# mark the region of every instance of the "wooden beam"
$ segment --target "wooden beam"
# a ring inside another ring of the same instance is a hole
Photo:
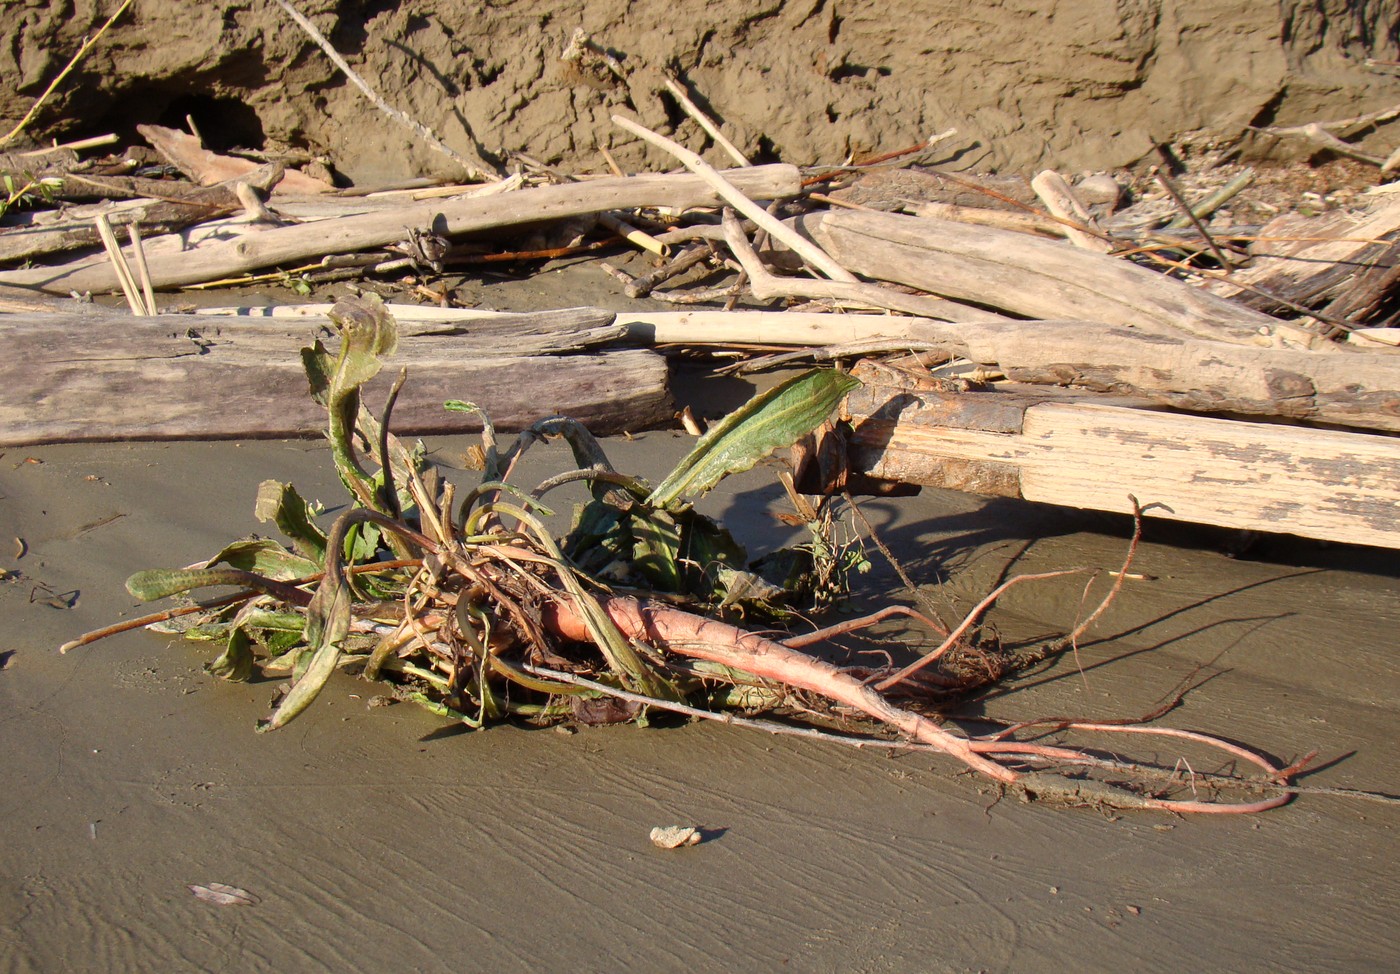
[[[955,392],[894,386],[867,372],[872,381],[848,399],[852,418],[851,461],[856,470],[881,478],[1095,510],[1131,512],[1130,494],[1149,507],[1145,516],[1400,549],[1400,437],[1246,422],[1078,401],[1022,386],[1018,391]]]

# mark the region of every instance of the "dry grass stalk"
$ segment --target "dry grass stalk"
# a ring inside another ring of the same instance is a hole
[[[153,310],[147,309],[128,264],[117,240],[112,227],[105,214],[99,213],[95,219],[95,225],[109,258],[110,263],[133,315],[142,316],[154,314]]]

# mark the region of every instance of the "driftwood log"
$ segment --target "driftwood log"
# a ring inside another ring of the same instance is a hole
[[[228,240],[212,241],[187,252],[150,256],[151,279],[157,288],[170,288],[225,278],[281,265],[396,243],[405,237],[408,228],[428,229],[451,236],[618,209],[658,206],[680,209],[715,204],[718,197],[705,181],[696,176],[667,174],[621,177],[526,189],[494,196],[427,201],[339,219],[265,230]],[[0,273],[0,285],[23,286],[64,294],[74,291],[111,292],[119,287],[109,261],[91,264],[35,268]],[[727,179],[752,199],[773,199],[796,194],[800,189],[799,171],[791,165],[772,165],[729,171]]]
[[[233,185],[224,184],[206,187],[130,177],[92,177],[67,174],[61,196],[68,199],[108,199],[106,204],[67,207],[60,211],[35,211],[21,216],[24,224],[0,229],[0,262],[18,261],[69,250],[98,246],[102,243],[93,221],[98,213],[104,213],[115,228],[137,223],[146,238],[175,232],[190,225],[234,213],[244,208]],[[282,168],[263,167],[245,180],[254,189],[266,192]]]
[[[879,341],[893,349],[942,351],[1000,371],[1018,382],[1084,388],[1192,411],[1262,416],[1400,432],[1400,352],[1378,350],[1325,353],[1148,335],[1137,330],[1085,321],[944,321],[883,315],[698,310],[683,312],[619,312],[617,319],[632,343],[705,345],[756,344],[805,347],[854,346]],[[400,322],[478,322],[495,320],[501,312],[395,305],[390,308]],[[205,309],[206,313],[322,318],[329,304],[255,309]]]
[[[155,317],[14,314],[0,317],[0,347],[8,370],[0,387],[0,446],[102,440],[251,438],[312,435],[324,430],[325,414],[309,397],[299,351],[319,337],[332,349],[337,341],[325,321],[290,321],[198,316]],[[377,411],[399,366],[411,372],[393,414],[393,429],[406,433],[463,432],[481,428],[476,414],[445,411],[443,401],[463,398],[484,406],[500,429],[515,430],[551,414],[568,414],[601,434],[656,426],[672,417],[665,359],[647,350],[597,350],[623,333],[610,312],[586,311],[507,316],[466,326],[405,324],[388,369],[369,385],[368,403]]]
[[[1324,353],[1291,348],[1260,347],[1197,339],[1143,334],[1140,330],[1081,321],[1026,321],[949,324],[928,321],[911,334],[981,365],[995,367],[1013,381],[1066,386],[1135,397],[1189,411],[1277,417],[1400,433],[1400,353],[1377,351]]]
[[[847,405],[853,429],[848,452],[853,469],[878,478],[1103,511],[1132,512],[1131,494],[1145,506],[1146,516],[1400,549],[1400,437],[1264,424],[1154,411],[1082,400],[1060,390],[944,391],[936,382],[904,380],[879,367],[866,365],[855,371],[867,384],[850,395]]]
[[[868,277],[900,283],[952,299],[979,304],[1030,318],[1092,320],[1158,334],[1195,337],[1241,344],[1275,344],[1282,336],[1306,340],[1307,336],[1276,319],[1126,261],[1022,233],[943,220],[871,212],[827,211],[796,218],[797,226],[843,265]]]

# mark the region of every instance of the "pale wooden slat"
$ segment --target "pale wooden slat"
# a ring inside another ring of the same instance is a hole
[[[1400,549],[1400,437],[1265,424],[1080,402],[1033,402],[1010,397],[998,407],[996,394],[885,396],[866,390],[853,398],[852,462],[859,470],[877,477],[1088,509],[1131,512],[1130,494],[1144,505],[1155,505],[1146,516]],[[870,404],[883,401],[895,404],[881,409]]]

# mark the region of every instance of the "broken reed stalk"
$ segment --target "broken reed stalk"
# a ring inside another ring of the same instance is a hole
[[[1238,174],[1223,186],[1208,195],[1193,206],[1188,207],[1187,212],[1172,219],[1161,229],[1168,230],[1182,229],[1195,221],[1204,220],[1250,185],[1254,178],[1255,172],[1254,168],[1247,168]]]
[[[10,143],[23,131],[36,115],[46,100],[51,96],[61,83],[113,24],[130,6],[133,0],[123,0],[120,6],[107,20],[98,31],[84,42],[60,73],[54,78],[17,125],[0,139],[0,148]]]
[[[650,234],[632,225],[613,212],[598,213],[598,223],[617,234],[631,244],[660,258],[666,258],[669,253],[669,247]]]
[[[69,151],[77,152],[81,150],[113,144],[119,141],[119,137],[114,132],[102,135],[86,138],[21,152],[13,153],[20,158],[36,158],[58,152]]]
[[[484,182],[496,182],[502,177],[478,155],[475,160],[469,159],[439,139],[433,131],[401,111],[389,105],[345,60],[321,32],[287,0],[275,0],[278,4],[308,35],[346,77],[383,113],[415,134],[435,150],[447,156],[462,167],[468,178]]]
[[[680,106],[715,142],[721,148],[741,167],[751,166],[752,162],[727,138],[723,134],[715,123],[702,111],[694,103],[675,79],[668,75],[664,79],[667,88],[676,99]]]
[[[671,154],[712,187],[726,202],[795,252],[811,265],[833,280],[855,283],[858,279],[818,247],[789,228],[751,200],[697,154],[631,120],[619,115],[612,115],[612,121],[627,131]]]
[[[154,296],[154,291],[139,227],[139,220],[133,220],[128,226],[129,235],[134,254],[145,307],[147,315],[154,316],[158,314],[157,307]]]
[[[140,316],[154,314],[154,310],[148,310],[139,291],[134,277],[117,240],[112,227],[105,213],[98,213],[94,222],[100,238],[107,253],[114,273],[118,280],[123,294],[133,315]]]

